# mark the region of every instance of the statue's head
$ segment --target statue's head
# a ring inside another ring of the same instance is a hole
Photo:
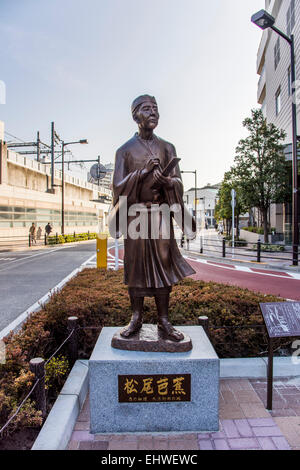
[[[133,102],[131,108],[133,119],[137,122],[138,126],[147,129],[155,129],[158,124],[159,116],[158,109],[155,97],[148,95],[143,95],[136,98]]]

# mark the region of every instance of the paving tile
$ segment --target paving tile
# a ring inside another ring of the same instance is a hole
[[[137,450],[138,446],[136,441],[116,440],[113,439],[115,438],[111,438],[110,442],[109,440],[108,450]]]
[[[92,448],[93,442],[89,441],[84,441],[79,443],[79,450],[92,450]]]
[[[252,403],[247,404],[241,403],[240,406],[244,414],[244,417],[249,418],[260,418],[269,417],[269,413],[268,412],[264,407],[263,405]]]
[[[169,439],[169,449],[172,450],[199,450],[199,445],[197,441],[197,439],[173,439]]]
[[[71,440],[80,441],[90,441],[94,440],[94,435],[89,433],[88,431],[73,431],[71,438]]]
[[[270,414],[274,417],[288,417],[297,416],[297,414],[294,409],[286,408],[282,409],[274,409],[270,411]]]
[[[256,426],[254,427],[263,426],[275,426],[276,424],[272,418],[259,418],[257,419],[248,419],[250,426]]]
[[[255,449],[259,449],[260,447],[258,441],[254,438],[231,438],[233,439],[228,439],[228,443],[231,449],[234,450],[240,450]]]
[[[228,382],[228,380],[222,380],[221,378],[220,383],[220,391],[226,390],[230,390],[230,386]]]
[[[231,404],[237,403],[236,398],[233,392],[231,391],[225,390],[223,391],[222,392],[222,396],[224,400],[225,403],[233,403]]]
[[[236,398],[239,404],[242,403],[261,403],[261,400],[257,393],[253,390],[241,390],[236,393]]]
[[[89,431],[90,429],[90,425],[89,421],[78,421],[75,423],[74,430],[75,431]]]
[[[293,410],[296,414],[296,416],[300,416],[300,405],[298,406],[293,406],[292,408]]]
[[[219,411],[219,416],[220,420],[229,419],[241,419],[245,418],[245,416],[240,406],[237,405],[227,404],[224,406],[220,406]]]
[[[212,440],[200,440],[199,443],[199,449],[202,450],[214,450],[213,445],[211,441]]]
[[[268,437],[258,437],[257,439],[259,443],[262,450],[277,450],[277,448],[273,441],[272,442],[272,438]]]
[[[79,442],[77,441],[73,441],[71,440],[68,445],[67,450],[77,450],[79,446]]]
[[[291,446],[294,447],[300,447],[300,417],[296,416],[298,417],[282,417],[274,418],[274,420]]]
[[[108,448],[109,442],[107,441],[95,441],[93,442],[92,443],[92,450],[107,450]]]
[[[166,437],[158,437],[154,436],[153,439],[153,449],[156,450],[168,450],[168,438]]]
[[[210,439],[210,433],[199,433],[198,435],[198,439],[201,440],[206,439],[204,440]]]
[[[238,390],[252,390],[252,386],[248,379],[228,379],[228,384],[231,390],[235,391]]]
[[[227,437],[224,431],[219,431],[217,432],[211,433],[210,438],[215,439],[213,440],[218,439],[226,439]]]
[[[152,435],[148,436],[142,436],[138,437],[138,449],[141,450],[153,450],[153,440]]]
[[[252,437],[253,435],[252,429],[251,428],[249,424],[247,419],[243,419],[239,420],[235,420],[234,422],[241,437]]]
[[[108,434],[96,434],[98,435],[94,435],[94,440],[96,441],[100,440],[101,441],[109,441],[109,439],[114,435]]]
[[[285,437],[272,437],[272,439],[278,450],[289,450],[291,449]]]
[[[266,427],[260,426],[262,427],[253,427],[253,432],[256,437],[265,437],[282,436],[282,433],[279,427],[277,426],[270,426]]]
[[[243,411],[239,408],[236,410],[230,410],[224,409],[226,410],[220,410],[219,415],[219,416],[221,420],[236,419],[241,419],[245,418],[245,415]]]
[[[228,444],[226,439],[215,439],[213,440],[214,444],[216,450],[230,450],[230,448]]]
[[[222,423],[223,429],[227,437],[230,438],[240,437],[240,436],[234,421],[232,420],[222,420]]]

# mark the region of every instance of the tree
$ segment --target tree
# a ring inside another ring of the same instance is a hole
[[[239,236],[239,218],[241,214],[245,213],[248,209],[244,202],[243,194],[239,185],[239,181],[236,179],[234,170],[233,168],[224,174],[224,178],[220,187],[218,195],[218,201],[216,205],[215,212],[216,220],[225,219],[226,221],[227,235],[229,235],[231,230],[232,222],[232,207],[231,203],[232,199],[231,192],[234,188],[236,192],[236,201],[235,212],[236,220],[237,236]]]
[[[268,123],[264,117],[262,111],[253,109],[251,112],[251,117],[244,119],[243,126],[247,129],[249,133],[248,137],[240,140],[236,150],[236,154],[232,170],[235,178],[241,190],[244,203],[249,207],[254,207],[258,208],[263,216],[264,232],[264,242],[268,243],[268,211],[271,203],[282,203],[286,201],[289,195],[288,188],[288,184],[287,167],[283,151],[284,147],[282,142],[286,135],[284,131],[279,129],[272,123]]]

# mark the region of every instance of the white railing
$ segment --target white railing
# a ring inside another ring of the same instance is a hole
[[[50,175],[51,173],[50,165],[46,165],[12,151],[8,149],[7,156],[8,161],[17,165],[21,166],[25,168],[29,168],[40,173]],[[88,190],[98,192],[105,195],[112,196],[112,191],[106,187],[96,185],[67,174],[65,174],[65,182],[77,186],[88,189]],[[62,174],[61,170],[55,170],[55,177],[58,179],[62,179]]]

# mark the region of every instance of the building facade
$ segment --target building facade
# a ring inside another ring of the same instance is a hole
[[[0,237],[22,237],[28,234],[29,228],[34,221],[36,228],[41,227],[43,234],[45,226],[49,221],[52,226],[54,233],[61,234],[62,222],[62,174],[61,170],[55,170],[54,178],[55,188],[54,192],[50,189],[51,173],[50,165],[46,165],[7,149],[2,133],[0,137]],[[89,183],[76,177],[65,174],[64,209],[64,233],[97,232],[107,231],[107,220],[109,208],[109,203],[98,202],[104,199],[111,200],[111,189]]]
[[[258,84],[257,99],[268,122],[274,123],[278,128],[283,129],[286,133],[286,138],[285,142],[287,151],[286,156],[287,164],[290,170],[290,180],[292,180],[291,159],[292,125],[292,94],[291,71],[291,58],[289,43],[270,28],[263,31],[263,32],[257,55],[257,72],[260,76]],[[300,80],[300,63],[298,59],[300,56],[300,0],[265,0],[265,8],[275,19],[275,26],[289,36],[293,33],[295,42],[296,68],[296,80]],[[270,218],[271,225],[284,234],[286,244],[291,242],[292,210],[291,203],[280,205],[273,205],[271,209]],[[297,107],[297,113],[298,135],[300,134],[300,102]],[[298,172],[298,187],[300,181]],[[298,215],[298,220],[300,220],[300,211]],[[299,86],[297,86],[298,94],[299,96]]]
[[[208,185],[199,189],[198,187],[196,191],[194,187],[185,192],[184,193],[184,202],[192,214],[195,215],[196,206],[195,201],[197,195],[197,212],[196,216],[197,220],[197,227],[201,229],[214,227],[216,223],[214,215],[217,197],[220,185]]]

